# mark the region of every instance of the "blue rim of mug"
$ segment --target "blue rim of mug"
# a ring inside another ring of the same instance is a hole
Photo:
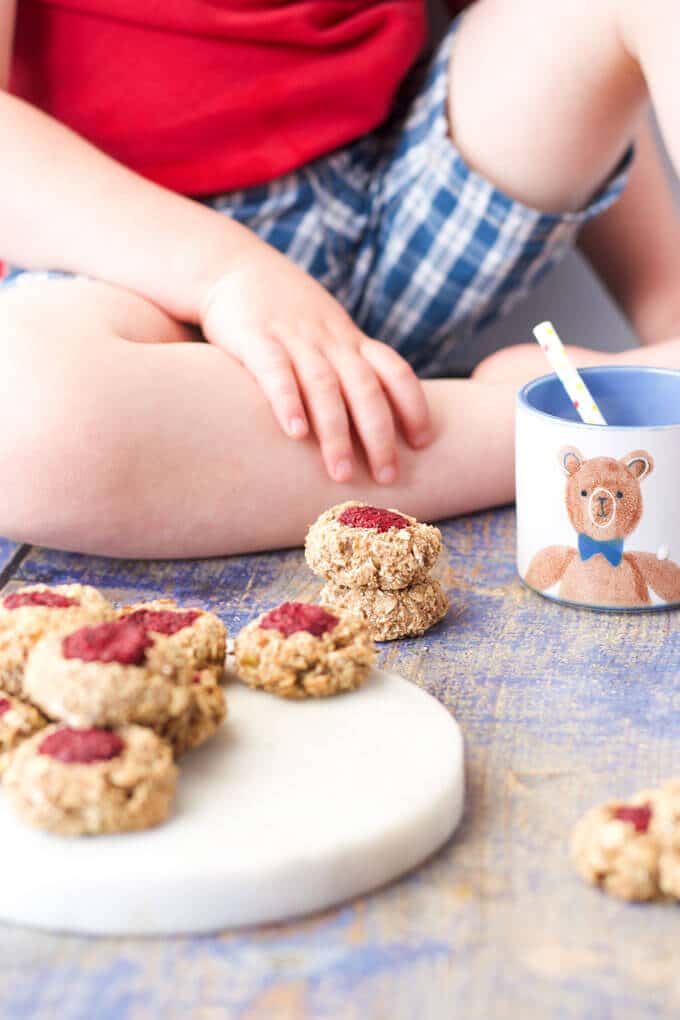
[[[533,407],[529,402],[529,395],[533,389],[557,378],[556,373],[548,373],[525,384],[517,393],[517,407],[539,418],[555,424],[567,425],[579,430],[600,430],[604,428],[623,432],[656,431],[680,429],[680,422],[663,425],[596,425],[557,416]],[[583,376],[586,383],[590,377],[604,373],[614,374],[645,373],[676,377],[680,383],[680,370],[649,366],[621,365],[609,366],[603,365],[579,369],[579,373]]]

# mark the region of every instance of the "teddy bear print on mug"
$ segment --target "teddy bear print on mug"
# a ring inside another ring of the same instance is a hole
[[[641,484],[651,473],[654,467],[653,457],[644,450],[635,451],[618,460],[607,456],[585,459],[576,448],[566,447],[559,451],[559,463],[567,478],[565,496],[566,509],[577,536],[576,547],[551,545],[535,553],[526,575],[526,584],[542,593],[559,582],[558,596],[562,599],[597,606],[636,608],[652,604],[650,591],[667,603],[680,602],[680,566],[649,552],[624,551],[624,543],[638,525],[643,513]]]

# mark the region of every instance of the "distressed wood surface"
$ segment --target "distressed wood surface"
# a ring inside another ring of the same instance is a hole
[[[0,586],[10,579],[17,568],[20,560],[28,552],[28,547],[4,538],[0,537]]]
[[[514,571],[514,515],[508,510],[459,519],[444,526],[447,560],[441,571],[453,601],[448,620],[424,638],[383,646],[381,662],[433,693],[457,716],[466,737],[468,785],[465,819],[455,838],[423,868],[377,893],[318,916],[285,925],[218,936],[157,941],[81,939],[0,926],[0,1016],[5,1020],[189,1020],[306,1020],[456,1020],[648,1018],[680,1014],[680,974],[676,960],[680,917],[672,905],[627,906],[582,885],[571,870],[565,848],[572,823],[590,804],[649,785],[680,771],[680,745],[674,736],[680,699],[677,613],[601,615],[557,606],[521,588]],[[163,593],[218,610],[233,632],[258,612],[284,599],[313,597],[319,589],[298,551],[203,562],[141,563],[88,558],[33,549],[13,568],[11,584],[72,579],[98,584],[120,599]]]

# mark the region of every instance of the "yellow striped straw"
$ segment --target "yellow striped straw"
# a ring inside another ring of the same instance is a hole
[[[585,424],[602,425],[607,424],[591,394],[578,372],[569,359],[565,348],[552,323],[546,320],[535,327],[533,333],[566,391],[576,410]]]

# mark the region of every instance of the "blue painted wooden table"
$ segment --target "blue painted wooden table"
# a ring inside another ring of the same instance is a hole
[[[208,937],[157,941],[82,939],[0,926],[0,1017],[4,1020],[213,1020],[224,1018],[243,1020],[456,1020],[653,1018],[680,1014],[680,980],[677,957],[680,916],[672,905],[626,906],[580,884],[569,864],[565,849],[572,823],[590,804],[646,786],[680,771],[680,741],[674,739],[680,696],[677,674],[680,646],[677,613],[603,615],[559,607],[521,588],[513,570],[514,516],[508,509],[461,519],[443,526],[447,555],[441,575],[452,597],[448,620],[424,638],[382,646],[381,661],[438,697],[460,720],[467,743],[468,791],[464,821],[455,838],[426,866],[382,891],[319,916],[280,926]],[[298,551],[201,562],[146,563],[87,558],[4,543],[0,547],[3,584],[81,580],[108,588],[113,599],[168,594],[216,609],[233,632],[261,610],[287,598],[314,598],[319,588]]]

